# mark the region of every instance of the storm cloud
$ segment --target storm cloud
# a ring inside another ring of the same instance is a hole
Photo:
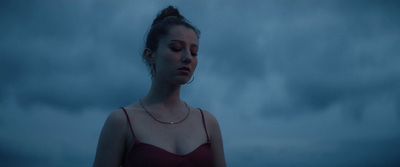
[[[210,2],[177,2],[171,3],[180,9],[181,13],[202,31],[200,39],[199,62],[193,83],[183,86],[182,96],[188,103],[208,110],[216,116],[222,129],[228,166],[384,166],[395,166],[399,165],[400,145],[400,21],[399,3],[393,1],[305,1],[231,2],[226,1]],[[157,12],[170,4],[162,1],[145,2],[67,1],[2,1],[0,8],[0,164],[7,166],[90,166],[93,160],[100,130],[108,114],[117,108],[132,103],[145,95],[150,86],[151,78],[140,56],[144,41],[144,36]]]

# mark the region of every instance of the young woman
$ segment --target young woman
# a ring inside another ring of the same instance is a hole
[[[226,167],[225,162],[221,132],[217,121],[213,115],[207,111],[190,106],[180,98],[180,86],[190,81],[198,63],[197,54],[199,47],[199,36],[200,32],[183,17],[176,8],[169,6],[160,12],[155,19],[147,36],[145,49],[142,56],[149,68],[152,76],[152,85],[147,95],[137,102],[112,112],[107,119],[101,133],[93,166],[110,166],[145,167],[149,166],[162,167],[166,166],[175,167],[206,167],[210,166],[219,167]]]

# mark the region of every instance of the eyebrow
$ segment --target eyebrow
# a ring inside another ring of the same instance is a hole
[[[185,42],[181,40],[177,39],[173,39],[170,41],[175,42],[177,42],[183,45],[185,44]],[[190,45],[198,48],[198,45],[196,44],[192,44]]]

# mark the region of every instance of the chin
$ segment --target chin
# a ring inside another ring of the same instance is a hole
[[[187,80],[180,80],[179,79],[178,84],[183,85],[187,83],[189,81]]]
[[[176,81],[178,84],[183,85],[189,82],[190,78],[185,78],[187,77],[183,78],[178,78]]]

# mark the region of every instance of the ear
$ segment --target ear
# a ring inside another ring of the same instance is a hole
[[[143,52],[143,58],[150,64],[154,64],[155,62],[155,60],[152,50],[148,48],[146,48]]]

